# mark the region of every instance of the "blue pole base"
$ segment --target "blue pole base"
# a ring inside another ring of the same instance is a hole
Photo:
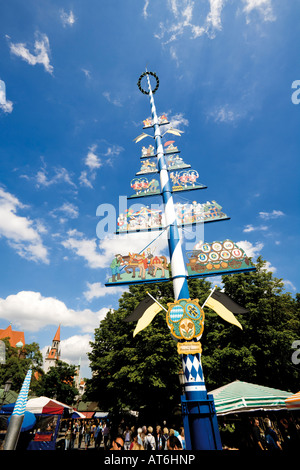
[[[213,396],[208,394],[206,399],[194,400],[187,399],[183,394],[181,397],[183,423],[185,432],[186,450],[222,450],[222,446],[214,403]]]

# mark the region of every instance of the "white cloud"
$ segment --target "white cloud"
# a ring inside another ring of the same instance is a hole
[[[58,216],[57,215],[57,213],[63,214],[67,217],[73,219],[78,218],[79,214],[79,212],[78,207],[71,203],[67,202],[61,206],[53,210],[50,214],[54,217]]]
[[[53,185],[62,183],[66,183],[74,187],[76,187],[72,180],[68,170],[62,167],[53,167],[50,176],[48,171],[47,166],[44,161],[42,157],[43,165],[41,169],[37,171],[36,175],[32,176],[25,175],[24,173],[21,177],[27,180],[33,180],[37,188],[44,187],[49,187]]]
[[[13,103],[10,101],[6,99],[6,86],[4,81],[2,80],[0,80],[0,109],[1,109],[6,113],[11,113],[13,109]]]
[[[273,211],[269,213],[267,212],[259,212],[259,217],[265,220],[273,219],[284,216],[285,215],[282,211],[278,210],[273,210]]]
[[[114,105],[114,106],[121,107],[123,106],[120,100],[115,98],[113,98],[111,97],[111,93],[107,91],[106,91],[101,94],[106,98],[106,100],[110,103]]]
[[[45,230],[39,221],[36,225],[31,219],[18,215],[16,212],[21,209],[25,209],[25,206],[13,195],[0,188],[0,235],[6,238],[9,245],[16,250],[21,257],[38,262],[49,263],[47,248],[43,244],[40,235]]]
[[[84,73],[87,78],[91,78],[91,72],[88,70],[83,68],[81,69],[83,73]]]
[[[88,282],[87,283],[88,290],[84,292],[84,294],[85,298],[89,301],[93,300],[95,298],[103,297],[107,295],[120,294],[122,294],[125,290],[125,288],[120,286],[112,286],[108,288],[101,283],[100,282],[92,283],[92,284]]]
[[[273,12],[272,5],[272,1],[270,0],[244,0],[242,1],[246,4],[245,5],[243,10],[246,15],[246,19],[248,24],[250,21],[250,15],[255,11],[257,11],[260,15],[264,22],[265,21],[273,21],[277,20]]]
[[[215,109],[208,114],[208,117],[212,118],[215,121],[213,122],[232,123],[236,121],[245,115],[245,112],[240,112],[231,108],[230,108],[228,104],[227,104],[220,106]]]
[[[80,184],[87,187],[93,188],[93,184],[92,183],[96,178],[96,170],[102,166],[102,162],[100,158],[96,155],[97,145],[95,144],[88,148],[89,149],[84,161],[86,166],[88,167],[88,170],[83,170],[79,178]]]
[[[116,144],[109,144],[105,152],[101,154],[103,156],[106,163],[107,164],[112,165],[114,158],[119,156],[124,149],[123,147]]]
[[[95,179],[95,175],[94,174],[90,175],[90,180],[88,176],[88,172],[85,170],[81,172],[79,179],[80,185],[88,187],[93,188],[93,184],[91,183],[91,179]]]
[[[91,146],[85,160],[85,164],[89,167],[90,170],[93,170],[101,167],[102,165],[101,161],[95,152],[97,148],[97,145],[92,145],[94,146]]]
[[[36,39],[34,45],[34,54],[31,53],[24,43],[10,43],[10,49],[11,53],[25,60],[28,64],[33,65],[42,64],[47,72],[51,74],[53,73],[53,67],[50,63],[50,57],[49,59],[50,52],[50,48],[49,41],[48,37],[44,34],[36,33]]]
[[[75,23],[75,17],[72,11],[72,10],[68,13],[63,10],[60,10],[60,18],[64,27],[69,26],[73,26]]]
[[[14,324],[18,327],[29,331],[36,332],[48,325],[55,325],[59,324],[65,327],[77,327],[84,333],[92,333],[102,319],[104,318],[109,308],[103,308],[98,311],[94,312],[89,309],[79,310],[69,309],[64,302],[52,297],[43,297],[40,292],[28,291],[21,291],[16,294],[7,296],[5,299],[0,299],[0,317]]]
[[[155,37],[159,39],[164,39],[164,44],[167,44],[176,40],[187,31],[191,31],[191,38],[194,39],[206,34],[209,38],[214,38],[217,30],[222,30],[221,17],[222,10],[227,0],[209,0],[209,9],[203,24],[201,25],[197,24],[194,19],[194,10],[195,2],[191,0],[182,0],[179,2],[176,0],[168,0],[168,6],[173,16],[171,20],[168,18],[164,24],[163,20],[160,24],[160,33],[155,34]]]
[[[294,291],[298,290],[297,289],[295,285],[290,281],[289,280],[285,280],[283,281],[286,287],[288,288],[288,287],[292,289]]]
[[[264,231],[268,230],[268,227],[266,226],[260,225],[262,226],[256,226],[256,227],[250,224],[246,226],[243,230],[243,232],[244,232],[248,233],[246,232],[259,231]]]
[[[70,250],[78,256],[84,259],[89,267],[93,269],[104,269],[109,267],[116,253],[120,253],[126,256],[129,252],[136,253],[141,252],[149,243],[155,239],[155,235],[151,232],[139,233],[134,233],[125,235],[111,236],[107,236],[97,242],[97,239],[88,239],[81,233],[74,230],[68,232],[68,238],[61,243],[65,248]],[[151,248],[155,248],[155,254],[158,254],[166,248],[166,236],[164,232],[153,244]]]
[[[259,256],[262,249],[264,245],[263,244],[263,243],[258,242],[254,245],[250,242],[246,240],[241,241],[237,242],[237,245],[242,249],[243,249],[247,256],[252,258],[256,258]]]
[[[149,1],[151,0],[145,0],[145,2],[143,10],[143,15],[145,19],[148,17],[148,13],[147,10],[149,5]]]

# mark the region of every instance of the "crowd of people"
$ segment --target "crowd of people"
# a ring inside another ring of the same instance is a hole
[[[299,431],[292,421],[289,421],[285,418],[280,419],[278,425],[278,429],[272,424],[270,419],[267,417],[260,421],[258,418],[254,418],[252,422],[252,434],[255,447],[258,451],[273,450],[281,451],[284,450],[294,450],[299,448],[300,440],[300,436]]]
[[[179,431],[165,426],[157,425],[154,430],[152,426],[145,426],[138,427],[134,425],[130,427],[121,422],[117,428],[110,426],[108,422],[104,420],[83,420],[73,420],[68,423],[64,436],[64,449],[69,450],[77,448],[87,450],[91,448],[107,450],[150,450],[154,451],[167,450],[185,450],[185,445],[184,428],[180,427]]]
[[[64,450],[74,449],[123,450],[150,450],[154,451],[175,450],[186,450],[184,427],[167,427],[165,420],[162,425],[150,426],[129,425],[122,420],[118,426],[107,420],[87,419],[69,420],[64,431]],[[251,417],[249,421],[249,427],[244,424],[243,428],[237,427],[235,432],[231,432],[231,440],[230,444],[222,431],[222,442],[224,450],[237,450],[245,448],[251,448],[255,450],[294,450],[299,448],[300,440],[300,427],[291,421],[284,418],[279,419],[275,427],[268,417],[263,418]]]

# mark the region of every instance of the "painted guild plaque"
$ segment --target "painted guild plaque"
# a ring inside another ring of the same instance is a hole
[[[132,189],[135,191],[135,195],[130,196],[131,198],[136,197],[155,195],[159,194],[161,193],[160,189],[160,185],[158,180],[154,178],[151,179],[146,177],[136,177],[132,179],[130,184]]]
[[[169,122],[167,116],[163,115],[159,117],[158,118],[158,124],[161,125],[165,124],[169,124]],[[147,118],[147,119],[143,121],[144,127],[145,128],[153,127],[153,120],[151,118]]]
[[[237,272],[242,272],[255,270],[255,268],[243,250],[230,240],[226,240],[222,242],[202,243],[196,245],[195,249],[186,253],[188,259],[187,268],[189,277],[200,277],[227,274]]]
[[[160,208],[154,208],[147,206],[141,206],[141,209],[135,211],[130,208],[123,213],[120,214],[117,220],[117,233],[122,232],[157,229],[161,229],[165,227],[165,216],[163,212]],[[203,223],[229,219],[229,217],[221,211],[222,207],[215,201],[203,203],[203,204],[193,201],[193,203],[175,203],[174,206],[178,226],[199,223]]]
[[[178,339],[191,340],[202,335],[204,327],[204,312],[201,308],[197,299],[193,300],[189,299],[181,299],[172,303],[168,303],[168,311],[166,315],[166,320],[173,336]]]
[[[148,248],[144,253],[130,253],[127,255],[116,254],[110,265],[111,275],[106,285],[117,284],[129,284],[164,281],[169,279],[169,275],[168,262],[165,256],[156,255]]]
[[[148,159],[142,161],[140,170],[137,174],[137,175],[144,174],[154,173],[158,171],[158,169],[155,161]]]
[[[167,146],[166,147],[164,153],[167,154],[179,153],[178,147],[173,145],[173,143],[176,141],[169,141],[163,145]]]
[[[168,170],[174,170],[184,168],[190,168],[191,166],[192,165],[187,165],[183,160],[178,154],[167,155],[166,158],[166,162]]]
[[[149,145],[149,147],[147,148],[144,146],[142,147],[142,151],[141,158],[154,157],[155,155],[155,150],[153,145]]]
[[[175,191],[179,191],[193,189],[201,189],[207,187],[202,184],[196,182],[199,176],[198,172],[195,170],[189,169],[191,170],[174,171],[170,172],[170,179],[172,183],[172,190]]]

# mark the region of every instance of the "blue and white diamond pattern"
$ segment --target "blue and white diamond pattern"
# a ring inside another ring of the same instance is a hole
[[[170,312],[170,317],[173,322],[179,321],[182,317],[184,314],[184,310],[182,306],[178,305],[172,308]]]
[[[182,357],[183,369],[185,376],[187,382],[204,382],[203,372],[202,369],[201,364],[198,358],[198,357],[197,353],[196,355],[183,355]]]

